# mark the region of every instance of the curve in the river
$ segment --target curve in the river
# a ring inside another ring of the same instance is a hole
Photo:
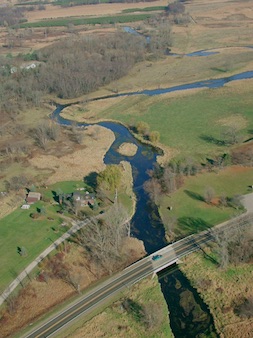
[[[155,96],[177,91],[182,91],[190,89],[209,88],[216,88],[223,87],[227,83],[234,81],[248,79],[253,79],[253,70],[243,72],[227,77],[198,81],[186,84],[170,87],[165,88],[161,88],[131,92],[107,95],[108,96],[97,97],[90,100],[90,101],[94,101],[119,97],[126,96],[144,95],[151,96]]]

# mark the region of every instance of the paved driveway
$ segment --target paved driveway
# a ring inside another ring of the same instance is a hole
[[[249,193],[251,194],[244,195],[241,197],[241,201],[243,205],[247,211],[247,213],[253,212],[253,193]]]

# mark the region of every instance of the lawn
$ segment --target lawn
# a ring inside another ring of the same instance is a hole
[[[45,189],[40,189],[40,191],[45,198],[50,199],[46,202],[40,201],[31,206],[29,210],[23,210],[19,208],[0,220],[0,256],[2,257],[0,267],[0,289],[4,289],[24,268],[55,240],[63,234],[67,230],[58,226],[62,223],[61,216],[55,212],[60,209],[57,204],[52,204],[54,201],[53,197],[54,197],[53,191],[61,190],[64,193],[72,193],[78,187],[83,187],[84,183],[81,181],[69,181],[55,184]],[[46,211],[38,219],[34,219],[29,216],[33,213],[37,213],[42,206]],[[27,250],[27,257],[23,257],[18,253],[18,249],[23,247]]]
[[[19,208],[0,220],[0,257],[2,257],[0,267],[0,291],[4,289],[14,278],[46,248],[66,231],[66,228],[58,227],[62,222],[60,215],[56,213],[60,209],[57,201],[56,194],[61,193],[69,194],[74,192],[78,188],[84,188],[92,192],[92,184],[94,184],[94,177],[89,174],[86,178],[88,185],[82,181],[71,181],[59,182],[48,187],[39,190],[46,201],[40,201],[31,206],[29,210],[23,210]],[[132,187],[132,179],[131,166],[125,162],[121,185],[118,194],[119,201],[123,204],[131,215],[133,211]],[[82,208],[88,216],[93,216],[99,212],[102,208],[98,208],[95,212],[90,207]],[[38,219],[34,219],[29,215],[39,212],[42,207],[43,211]],[[27,252],[27,256],[21,256],[18,251],[23,246]],[[106,204],[103,206],[103,210],[112,204]],[[65,211],[63,215],[69,216]],[[114,193],[111,198],[114,199]]]
[[[174,216],[178,218],[178,223],[176,232],[181,235],[186,235],[191,233],[200,231],[224,221],[240,213],[241,211],[231,207],[226,207],[222,208],[214,205],[209,205],[203,201],[203,197],[206,187],[212,187],[215,193],[215,198],[223,195],[230,198],[238,194],[245,194],[251,192],[248,187],[253,180],[253,168],[231,167],[222,170],[217,173],[214,172],[201,174],[193,177],[186,178],[184,186],[171,195],[171,197],[163,197],[160,209],[159,210],[164,219],[169,216]],[[172,211],[167,210],[167,206],[172,206]]]
[[[39,202],[35,204],[28,210],[17,209],[9,215],[0,220],[0,253],[1,257],[0,272],[0,289],[2,290],[31,262],[56,239],[61,236],[67,229],[58,230],[58,227],[61,222],[60,218],[56,213],[56,209],[51,205],[47,205],[43,202]],[[30,217],[30,213],[37,212],[37,208],[44,206],[47,214],[38,219],[35,220]],[[23,247],[27,250],[27,257],[23,257],[18,253],[18,249]],[[47,217],[54,219],[48,221]]]

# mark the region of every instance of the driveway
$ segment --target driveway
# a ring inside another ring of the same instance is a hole
[[[249,213],[253,212],[253,193],[252,193],[245,195],[241,196],[241,202],[247,211],[247,213]]]

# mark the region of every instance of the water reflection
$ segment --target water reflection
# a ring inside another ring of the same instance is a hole
[[[208,308],[200,297],[196,290],[191,285],[187,279],[179,269],[175,266],[158,273],[158,276],[162,291],[169,308],[170,315],[170,324],[175,337],[184,338],[199,338],[210,337],[215,338],[219,337],[215,330],[214,323]]]

